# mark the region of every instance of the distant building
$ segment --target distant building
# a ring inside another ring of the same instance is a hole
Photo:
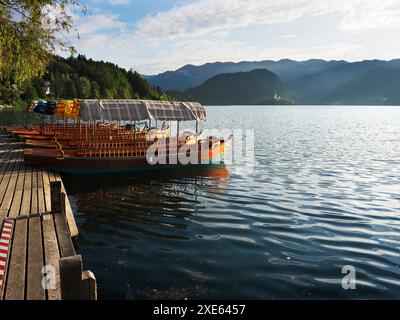
[[[274,94],[274,98],[272,98],[276,101],[280,101],[281,99],[280,95],[278,94],[277,89]]]
[[[44,80],[42,89],[44,96],[50,95],[49,94],[51,93],[51,85],[50,81],[45,81]]]

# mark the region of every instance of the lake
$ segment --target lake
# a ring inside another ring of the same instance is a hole
[[[80,232],[78,243],[80,252],[84,257],[84,267],[93,271],[97,278],[99,299],[193,299],[238,298],[243,299],[400,298],[400,107],[304,107],[206,106],[208,119],[204,126],[211,128],[232,128],[255,129],[254,171],[250,173],[234,164],[223,169],[209,170],[183,170],[175,172],[103,176],[63,176]],[[342,266],[354,266],[356,273],[356,290],[342,289]]]

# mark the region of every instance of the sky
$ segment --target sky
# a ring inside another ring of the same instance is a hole
[[[175,70],[187,64],[201,65],[208,62],[223,61],[249,61],[289,59],[304,60],[315,58],[331,60],[341,60],[356,61],[367,59],[388,59],[400,58],[400,0],[87,0],[83,0],[89,12],[84,16],[76,11],[72,12],[75,27],[79,33],[79,40],[74,32],[68,35],[78,52],[96,60],[110,61],[128,69],[132,68],[143,74],[155,74],[170,70]]]

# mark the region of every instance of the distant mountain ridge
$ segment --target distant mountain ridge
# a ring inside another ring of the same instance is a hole
[[[381,60],[365,60],[365,61],[349,63],[344,65],[339,65],[325,70],[321,72],[308,75],[294,79],[285,83],[285,87],[291,97],[295,100],[297,104],[338,104],[349,103],[350,100],[354,102],[358,99],[363,101],[368,100],[375,100],[371,97],[366,99],[363,98],[371,94],[370,88],[365,88],[365,91],[352,91],[353,98],[348,101],[345,99],[339,99],[339,97],[348,85],[354,81],[362,81],[367,77],[371,86],[374,82],[372,70],[379,70],[383,72],[400,67],[400,60],[383,61]],[[333,96],[338,94],[338,100]],[[384,78],[380,81],[386,82]],[[348,92],[346,95],[349,97]],[[362,104],[361,102],[356,104]]]
[[[152,77],[147,77],[148,81],[154,85],[162,87],[163,82],[174,91],[173,96],[185,98],[202,99],[206,101],[217,101],[217,104],[228,104],[231,99],[231,93],[222,88],[225,96],[210,86],[208,80],[223,74],[232,74],[249,71],[263,69],[273,73],[280,79],[279,94],[294,101],[295,104],[325,105],[338,104],[357,104],[400,105],[400,64],[400,58],[388,61],[380,60],[366,60],[357,62],[335,61],[327,61],[315,59],[302,62],[287,60],[272,61],[268,60],[257,62],[223,63],[210,63],[200,66],[187,65],[175,71],[171,71]],[[256,93],[259,88],[270,85],[271,78],[265,77],[258,80],[268,82],[263,84],[252,83],[257,88],[253,89],[247,83],[241,83],[247,91]],[[253,98],[249,96],[247,102],[243,101],[239,104],[253,104]],[[203,80],[208,76],[217,72],[221,72],[210,78]],[[257,93],[254,98],[260,100]],[[211,94],[219,97],[213,99]],[[220,85],[217,81],[214,85]]]
[[[400,105],[400,66],[396,68],[380,67],[372,69],[360,76],[347,82],[343,85],[329,92],[329,95],[325,96],[322,100],[324,104],[341,105]]]
[[[278,61],[269,60],[259,61],[244,61],[236,63],[232,62],[220,62],[208,63],[200,66],[186,65],[174,71],[169,71],[151,76],[143,75],[144,78],[149,81],[152,85],[157,86],[165,90],[169,90],[182,91],[188,88],[194,87],[199,85],[218,74],[250,71],[257,69],[267,69],[279,76],[282,81],[288,81],[298,77],[323,71],[331,67],[349,63],[345,61],[327,61],[318,59],[314,59],[301,62],[287,59],[283,59]]]

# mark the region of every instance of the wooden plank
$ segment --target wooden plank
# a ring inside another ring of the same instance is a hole
[[[44,171],[40,170],[38,172],[38,209],[40,213],[42,213],[46,211],[45,196],[44,197],[43,180],[43,172]]]
[[[9,181],[11,177],[12,172],[16,162],[14,155],[16,154],[12,154],[12,156],[9,160],[5,169],[5,171],[2,176],[2,180],[0,184],[0,205],[1,203],[5,193],[8,186]]]
[[[31,196],[31,208],[30,213],[31,215],[37,213],[39,213],[38,208],[38,198],[37,179],[37,169],[34,167],[32,167],[32,183],[31,187],[32,191]]]
[[[1,203],[0,212],[0,217],[4,217],[8,216],[11,205],[14,195],[17,179],[18,175],[18,171],[21,163],[21,159],[17,159],[13,168],[13,172],[10,173],[10,178],[8,182],[7,188],[4,195],[3,199]]]
[[[22,216],[29,215],[31,211],[31,195],[32,191],[31,189],[32,173],[32,169],[30,166],[26,166],[25,177],[25,189],[23,195],[20,212],[21,217]]]
[[[42,234],[40,216],[29,217],[28,255],[27,281],[26,298],[29,300],[44,300],[46,296],[45,295],[45,291],[42,285],[43,274],[42,273],[43,261],[42,238]]]
[[[75,219],[71,205],[67,196],[66,200],[65,205],[65,211],[68,224],[71,236],[73,238],[77,237],[79,234],[78,228]],[[56,181],[61,181],[61,191],[65,193],[67,195],[67,193],[59,173],[54,173]]]
[[[0,168],[0,204],[3,196],[3,193],[8,183],[5,178],[9,178],[9,175],[7,173],[12,167],[14,163],[12,161],[14,154],[8,151],[6,151],[6,156],[5,154],[4,160]]]
[[[64,204],[66,199],[64,194],[62,199],[61,188],[61,182],[59,181],[53,181],[50,183],[51,199],[51,203],[52,213],[56,214],[61,213],[65,214],[64,213]]]
[[[14,236],[11,254],[9,268],[5,297],[6,300],[23,300],[25,297],[25,287],[26,265],[27,241],[27,234],[28,218],[16,220],[15,225],[15,234]]]
[[[8,160],[11,156],[11,153],[7,152],[4,156],[2,156],[0,164],[0,184],[2,180],[4,174],[3,174],[8,164]]]
[[[54,218],[59,247],[60,255],[61,258],[75,255],[75,251],[69,230],[67,222],[64,215],[60,213],[56,214],[54,214]]]
[[[42,170],[40,169],[38,169],[37,172],[38,176],[37,183],[38,190],[39,189],[43,187],[43,185]]]
[[[46,211],[49,212],[51,211],[51,206],[50,187],[50,182],[49,173],[46,169],[44,172],[43,170],[43,182],[45,201]]]
[[[12,158],[13,153],[7,151],[7,152],[4,153],[4,155],[2,155],[2,159],[0,169],[0,184],[2,180],[2,179],[4,175],[3,173],[5,172],[7,167],[9,163],[11,158]]]
[[[62,258],[70,256],[75,255],[75,250],[72,241],[71,236],[67,222],[65,214],[65,203],[67,199],[65,194],[61,192],[61,181],[53,181],[50,183],[51,193],[51,205],[55,223],[60,252],[60,257]]]
[[[20,215],[20,209],[24,191],[25,171],[25,166],[21,164],[20,170],[18,174],[16,185],[9,214],[8,216],[11,217],[16,217]],[[27,190],[28,193],[31,190]]]
[[[60,259],[56,233],[52,214],[48,214],[43,216],[42,225],[43,229],[43,233],[45,258],[45,263],[47,266],[51,266],[51,269],[54,270],[54,274],[51,276],[55,276],[52,281],[55,283],[50,283],[49,287],[47,290],[48,300],[61,300],[61,294],[59,278],[59,259]]]

